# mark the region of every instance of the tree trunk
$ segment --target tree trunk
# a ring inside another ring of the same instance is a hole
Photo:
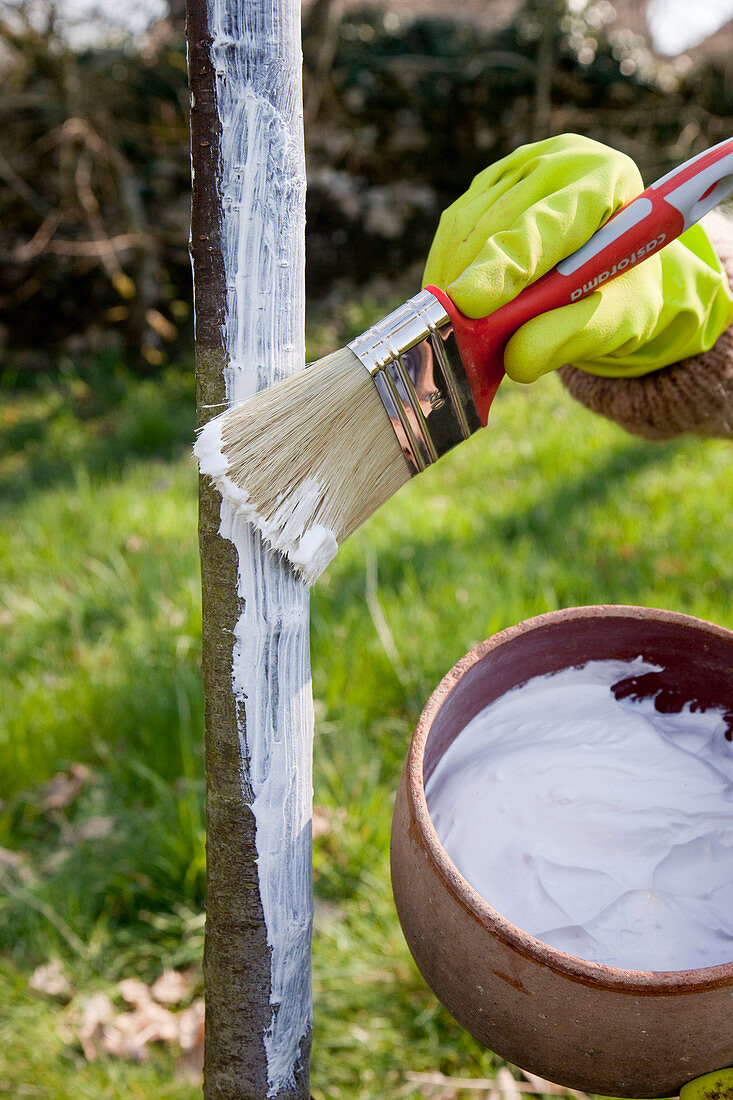
[[[207,911],[205,961],[206,1016],[205,1097],[209,1100],[308,1100],[311,1023],[310,943],[312,920],[311,801],[312,706],[310,681],[308,591],[207,483],[200,486],[200,536],[203,596],[203,667],[206,710],[207,818]],[[191,97],[193,193],[191,247],[194,276],[199,420],[304,365],[304,185],[299,0],[188,0],[187,25]]]

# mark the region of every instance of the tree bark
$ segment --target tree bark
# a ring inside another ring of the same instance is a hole
[[[203,596],[203,669],[205,700],[207,791],[207,910],[205,960],[206,1021],[205,1100],[308,1100],[311,1028],[310,942],[312,922],[311,801],[312,708],[309,655],[308,591],[240,518],[234,515],[208,483],[200,483],[200,540]],[[194,277],[197,395],[200,423],[220,409],[304,365],[304,185],[299,0],[188,0],[187,29],[191,98],[192,206],[191,251]]]

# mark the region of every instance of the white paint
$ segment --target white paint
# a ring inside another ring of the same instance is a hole
[[[207,0],[208,23],[213,40],[211,54],[217,77],[217,107],[221,123],[222,247],[227,293],[223,336],[229,362],[226,373],[227,403],[234,404],[304,365],[304,222],[305,169],[302,133],[300,7],[294,0]],[[262,1037],[267,1056],[269,1097],[293,1086],[301,1042],[312,1027],[310,952],[313,908],[311,842],[313,716],[309,652],[309,605],[307,589],[262,542],[243,515],[235,515],[231,497],[223,499],[220,532],[237,547],[242,611],[235,630],[232,676],[241,742],[242,789],[255,814],[260,892],[271,953],[271,1024]],[[216,465],[215,446],[207,452]]]
[[[300,537],[287,555],[293,566],[298,569],[307,584],[313,584],[336,554],[338,550],[338,543],[332,530],[320,524],[315,524]]]
[[[322,488],[315,479],[306,480],[301,483],[297,497],[292,493],[283,493],[282,504],[269,519],[264,519],[256,505],[252,503],[246,490],[228,476],[229,465],[228,458],[222,443],[222,417],[217,417],[207,423],[199,433],[194,448],[201,473],[211,477],[224,500],[241,516],[257,529],[271,548],[288,560],[308,586],[313,585],[338,551],[338,543],[334,532],[324,525],[310,522],[316,502],[322,494]]]
[[[193,450],[199,462],[200,472],[209,476],[217,482],[217,488],[230,480],[226,477],[228,466],[228,461],[222,447],[221,432],[221,421],[219,417],[215,417],[206,424],[203,429],[199,431]]]
[[[301,1041],[312,1024],[310,955],[312,920],[312,869],[311,836],[312,789],[311,766],[313,717],[309,660],[309,592],[289,569],[278,565],[244,518],[223,506],[221,534],[232,541],[240,554],[238,594],[243,600],[243,611],[236,626],[232,680],[240,717],[243,790],[251,783],[256,826],[259,884],[271,953],[271,1002],[274,1008],[271,1027],[263,1037],[267,1053],[269,1094],[274,1096],[292,1083]]]
[[[288,558],[292,565],[296,566],[309,584],[313,583],[339,550],[334,532],[322,525],[311,522],[317,503],[323,495],[323,488],[315,478],[308,478],[298,485],[297,495],[285,490],[278,500],[278,507],[267,520],[249,508],[249,517],[272,547]]]
[[[462,874],[493,907],[529,933],[571,955],[629,969],[678,970],[733,961],[733,744],[727,740],[721,711],[660,715],[650,700],[617,702],[609,686],[652,665],[593,662],[585,666],[530,680],[487,707],[463,729],[437,766],[426,788],[429,810],[442,844]]]

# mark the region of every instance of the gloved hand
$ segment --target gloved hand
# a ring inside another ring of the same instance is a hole
[[[733,1095],[733,1067],[708,1073],[687,1083],[680,1091],[680,1100],[722,1100]]]
[[[461,312],[476,319],[490,314],[587,241],[611,215],[645,189],[637,168],[626,155],[587,138],[570,133],[521,147],[478,175],[466,193],[444,211],[428,257],[423,282],[445,290]],[[733,319],[733,297],[726,275],[701,225],[694,225],[665,248],[584,299],[532,319],[514,335],[505,349],[505,372],[516,381],[529,382],[567,363],[597,375],[635,377],[708,350]]]

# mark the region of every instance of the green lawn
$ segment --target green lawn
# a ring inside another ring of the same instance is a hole
[[[153,980],[165,967],[197,965],[201,953],[204,864],[202,722],[195,471],[187,446],[193,431],[192,386],[189,372],[134,385],[110,368],[108,376],[67,376],[62,386],[0,392],[0,604],[2,709],[0,725],[0,1096],[59,1098],[195,1097],[199,1089],[176,1075],[172,1054],[161,1047],[144,1066],[110,1058],[88,1063],[75,1037],[74,1018],[93,991],[112,991],[123,976]],[[316,936],[314,946],[315,1029],[312,1093],[317,1100],[368,1100],[407,1093],[409,1071],[486,1078],[500,1064],[458,1029],[425,988],[405,948],[390,898],[388,852],[392,800],[411,729],[430,690],[457,658],[487,635],[527,617],[557,607],[600,602],[644,604],[684,611],[733,627],[733,584],[729,559],[733,459],[726,443],[689,440],[662,446],[638,441],[576,407],[552,377],[528,389],[504,383],[489,427],[409,485],[345,545],[312,594],[312,654],[316,705],[315,796],[322,832],[315,843]],[[37,964],[60,958],[72,985],[63,1002],[31,989],[27,981]],[[91,769],[75,798],[59,808],[49,796],[48,780],[75,762]],[[413,1097],[439,1096],[415,1084]]]

